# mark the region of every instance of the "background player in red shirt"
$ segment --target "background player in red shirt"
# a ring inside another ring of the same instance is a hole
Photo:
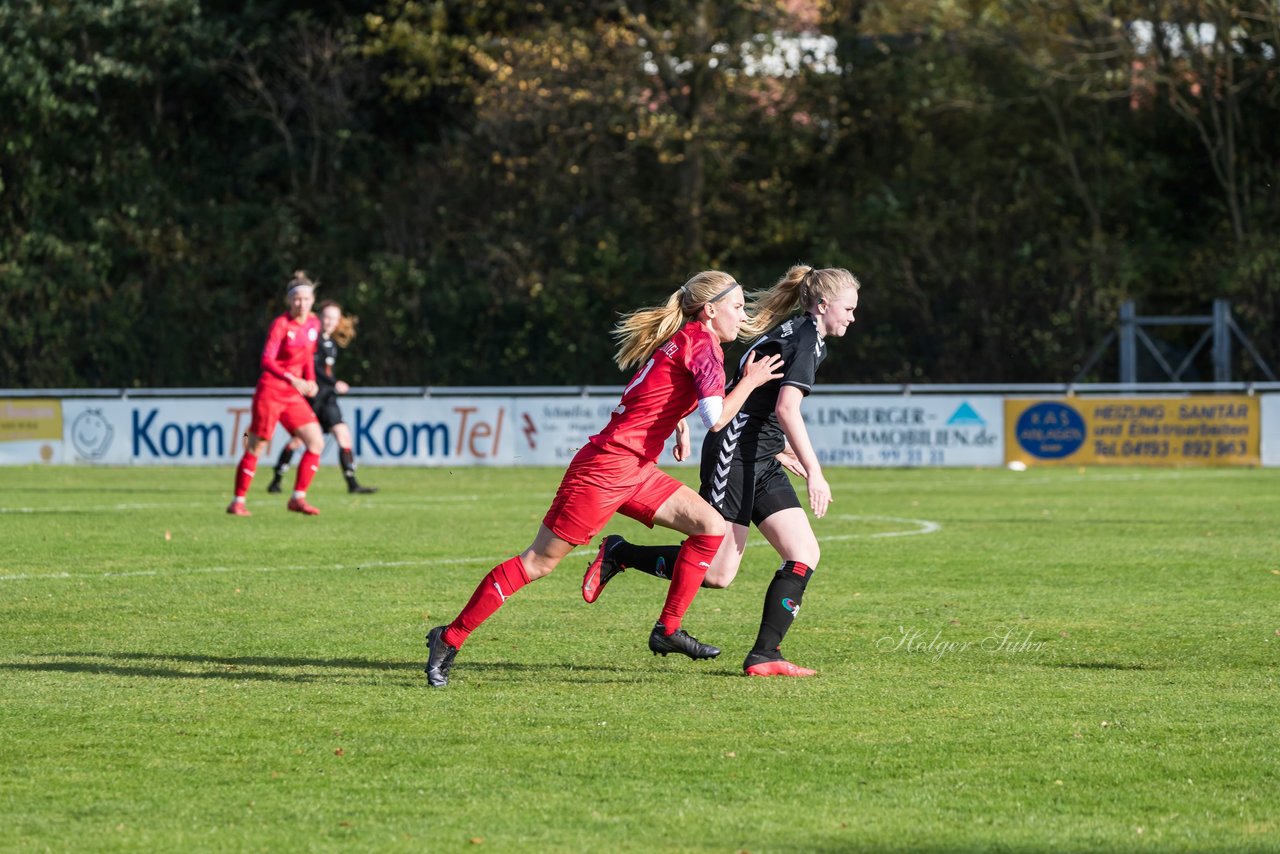
[[[548,574],[577,546],[588,543],[617,511],[648,526],[660,525],[688,535],[676,558],[666,602],[648,640],[654,654],[681,653],[695,660],[716,657],[720,649],[700,643],[680,626],[725,533],[724,520],[696,492],[657,468],[656,460],[674,430],[677,435],[675,457],[683,460],[691,450],[684,418],[696,408],[704,424],[712,431],[723,429],[755,387],[777,377],[778,357],[752,357],[744,363],[737,388],[726,396],[722,343],[734,340],[746,317],[743,290],[728,274],[710,270],[695,275],[660,307],[639,310],[624,317],[613,333],[620,343],[615,359],[623,370],[644,362],[627,385],[609,423],[575,455],[530,547],[495,567],[481,581],[464,609],[450,624],[434,627],[427,636],[429,655],[426,670],[430,686],[446,686],[454,658],[467,637],[525,584]]]
[[[251,425],[245,435],[245,453],[237,465],[234,497],[226,512],[233,515],[250,516],[244,500],[255,472],[259,453],[271,437],[278,422],[306,445],[306,451],[298,467],[293,494],[287,505],[289,511],[318,516],[319,511],[304,500],[306,491],[319,465],[319,456],[323,446],[323,432],[307,398],[316,394],[314,352],[320,333],[320,323],[311,310],[315,300],[313,283],[303,271],[297,271],[289,284],[286,299],[289,310],[275,319],[270,328],[261,361],[262,372],[253,396]]]
[[[344,313],[340,305],[332,300],[325,300],[316,308],[321,324],[321,334],[315,350],[314,367],[318,390],[309,402],[319,421],[323,432],[332,434],[339,447],[339,462],[350,494],[370,494],[378,492],[376,487],[363,486],[357,481],[351,430],[343,419],[337,396],[347,394],[350,386],[344,381],[337,379],[334,368],[340,348],[346,348],[354,338],[357,318]],[[295,436],[283,448],[273,469],[273,477],[266,490],[271,493],[279,493],[282,479],[291,463],[294,452],[303,446],[303,441]]]
[[[747,334],[765,332],[751,344],[748,354],[778,354],[784,361],[782,378],[755,389],[725,429],[708,437],[702,449],[700,494],[730,523],[731,537],[726,537],[702,583],[709,587],[727,587],[737,574],[753,521],[783,560],[767,589],[758,637],[744,661],[744,673],[753,676],[813,676],[816,671],[796,666],[784,658],[779,647],[799,610],[804,591],[820,557],[819,543],[783,467],[807,479],[809,503],[815,517],[824,517],[832,497],[801,416],[800,405],[813,387],[817,368],[826,357],[825,337],[842,337],[853,322],[860,283],[844,268],[820,269],[797,264],[769,290],[753,295],[753,318],[742,327]],[[619,536],[607,536],[583,580],[583,597],[593,603],[609,579],[627,567],[666,579],[679,547],[632,545]],[[773,324],[797,308],[802,312]]]

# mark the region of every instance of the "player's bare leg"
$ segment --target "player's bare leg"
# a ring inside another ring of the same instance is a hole
[[[582,585],[582,596],[587,603],[594,603],[610,580],[627,569],[633,569],[669,582],[679,551],[679,545],[650,546],[631,543],[619,535],[609,535],[602,539],[596,555],[584,574]],[[726,588],[732,583],[740,566],[750,530],[748,526],[730,524],[730,536],[725,537],[701,584],[702,588]]]
[[[540,526],[533,543],[523,552],[494,567],[479,583],[466,606],[450,624],[435,627],[427,635],[429,654],[425,670],[431,687],[443,687],[448,684],[451,667],[458,651],[471,633],[501,607],[507,600],[528,583],[549,574],[575,546],[552,533],[544,524]]]
[[[683,617],[695,596],[724,538],[726,525],[720,514],[688,486],[682,486],[655,512],[654,523],[689,535],[681,546],[674,566],[666,602],[649,638],[649,649],[657,655],[679,652],[694,660],[714,658],[720,654],[720,649],[700,642],[681,628]]]

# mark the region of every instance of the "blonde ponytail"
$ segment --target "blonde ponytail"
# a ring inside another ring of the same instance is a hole
[[[731,275],[717,271],[703,271],[692,277],[661,306],[639,309],[623,316],[612,332],[613,337],[619,342],[614,361],[624,371],[645,361],[665,341],[673,336],[687,321],[697,317],[703,306],[722,298],[738,285]]]
[[[739,338],[745,340],[757,337],[770,329],[784,317],[799,309],[810,310],[823,300],[831,300],[847,288],[860,289],[860,283],[848,270],[841,268],[818,269],[808,265],[793,265],[770,289],[750,293],[748,310],[749,318],[741,327]]]

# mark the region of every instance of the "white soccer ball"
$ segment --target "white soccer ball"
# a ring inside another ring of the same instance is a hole
[[[1026,463],[1025,463],[1020,460],[1013,460],[1007,463],[1007,468],[1012,471],[1021,472],[1026,471],[1027,467]]]

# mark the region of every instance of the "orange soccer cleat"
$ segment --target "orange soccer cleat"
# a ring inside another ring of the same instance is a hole
[[[764,677],[773,676],[808,677],[816,675],[816,670],[800,667],[786,660],[769,660],[750,665],[744,667],[744,674],[748,676],[757,676]]]
[[[244,502],[234,501],[227,507],[226,513],[230,515],[247,517],[252,515]]]
[[[320,510],[306,502],[305,498],[291,498],[287,505],[288,511],[296,512],[311,516],[315,516],[320,514]]]

